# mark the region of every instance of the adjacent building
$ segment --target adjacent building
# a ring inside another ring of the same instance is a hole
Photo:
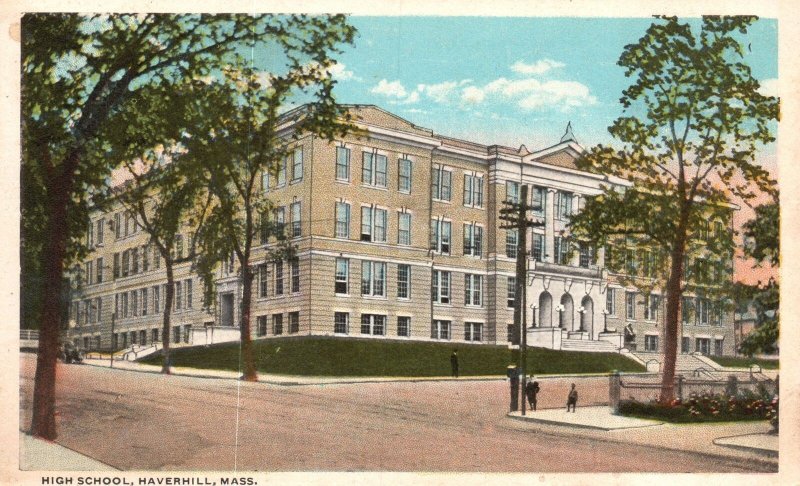
[[[525,282],[528,320],[534,345],[562,348],[569,341],[607,342],[640,350],[661,351],[663,299],[625,286],[605,264],[607,251],[570,241],[565,228],[571,216],[604,185],[626,183],[576,169],[575,160],[583,150],[569,128],[559,143],[541,150],[480,144],[443,136],[369,104],[348,106],[366,135],[330,142],[311,135],[301,138],[276,175],[263,174],[262,187],[278,208],[272,216],[285,224],[297,248],[297,257],[286,261],[267,261],[265,249],[271,242],[263,239],[252,260],[258,271],[252,306],[252,336],[257,339],[304,335],[495,344],[508,344],[513,320],[516,248],[520,239],[517,230],[501,228],[500,210],[505,201],[517,201],[524,183],[542,226],[528,230],[530,271]],[[81,294],[71,305],[69,335],[86,348],[119,348],[159,342],[166,278],[162,263],[133,216],[118,208],[93,216],[87,238],[91,251],[83,266]],[[236,261],[222,261],[217,274],[213,301],[204,306],[201,281],[188,262],[177,267],[172,341],[196,344],[235,339],[238,333],[241,286]],[[733,316],[709,303],[683,324],[683,352],[733,354]],[[178,242],[176,252],[189,251]]]

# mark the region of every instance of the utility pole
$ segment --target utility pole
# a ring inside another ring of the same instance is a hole
[[[521,376],[520,389],[521,399],[521,415],[526,415],[526,401],[525,390],[527,379],[526,375],[527,359],[527,328],[526,293],[525,289],[527,278],[527,228],[544,226],[544,222],[536,222],[528,220],[527,214],[528,210],[539,209],[528,205],[528,185],[521,184],[519,199],[516,203],[508,201],[504,203],[505,207],[500,210],[502,220],[507,222],[501,228],[517,230],[517,250],[514,318],[515,332],[519,333],[516,340],[520,346],[519,369]]]

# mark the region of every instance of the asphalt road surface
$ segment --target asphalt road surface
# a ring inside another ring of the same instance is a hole
[[[122,470],[348,471],[595,472],[755,472],[758,465],[684,452],[564,435],[507,418],[508,396],[507,384],[501,381],[486,381],[352,384],[344,385],[285,386],[124,371],[85,365],[59,365],[57,402],[59,431],[58,443]],[[21,428],[29,428],[35,362],[34,355],[23,355],[21,362]],[[544,406],[561,406],[562,394],[539,399]],[[608,378],[598,379],[596,391],[586,390],[582,396],[600,393]]]

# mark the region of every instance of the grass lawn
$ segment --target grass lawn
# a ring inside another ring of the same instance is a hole
[[[779,369],[779,360],[768,360],[755,358],[737,357],[709,356],[712,360],[725,367],[732,367],[749,368],[749,366],[755,364],[760,366],[764,369]]]
[[[454,349],[458,351],[460,376],[491,375],[505,375],[507,366],[517,362],[518,351],[495,345],[460,345],[453,343],[437,343],[315,337],[293,337],[253,341],[257,371],[278,374],[320,376],[447,376],[451,375],[450,356]],[[528,348],[528,366],[533,374],[601,373],[614,370],[627,371],[644,371],[644,367],[629,359],[615,353],[589,353],[551,350],[542,348]],[[206,369],[239,370],[239,342],[214,345],[173,350],[171,354],[172,365]],[[143,358],[142,363],[161,364],[163,357],[159,354]]]

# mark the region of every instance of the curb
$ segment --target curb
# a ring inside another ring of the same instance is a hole
[[[626,427],[621,427],[609,428],[596,425],[570,423],[552,420],[537,418],[531,418],[514,415],[513,416],[510,411],[506,416],[513,419],[525,422],[541,423],[572,428],[598,430],[606,431],[635,429],[652,427],[661,425],[665,422],[655,422],[651,424]]]
[[[719,437],[712,440],[712,443],[718,446],[755,453],[763,455],[766,457],[775,458],[779,458],[779,451],[757,447],[734,444],[727,444],[716,442],[725,439],[729,439],[748,436],[751,435],[764,435],[762,434],[745,434],[735,436]]]

